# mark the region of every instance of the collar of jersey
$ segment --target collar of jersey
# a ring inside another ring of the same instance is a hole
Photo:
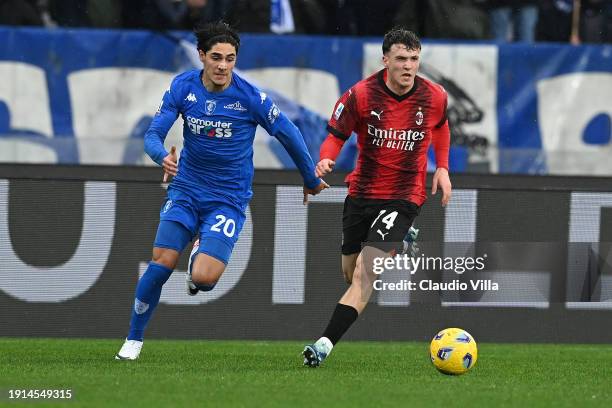
[[[207,89],[202,81],[203,70],[200,70],[198,75],[197,80],[202,88],[206,94],[214,96],[222,96],[229,92],[230,89],[234,86],[235,82],[235,74],[236,73],[232,72],[232,76],[230,84],[227,88],[222,91],[218,92],[212,92]]]
[[[379,84],[383,88],[386,93],[398,101],[402,101],[411,96],[416,90],[418,86],[418,76],[415,76],[414,84],[410,91],[403,95],[399,95],[395,93],[390,89],[388,87],[385,82],[385,76],[387,69],[385,68],[380,70],[377,76]]]

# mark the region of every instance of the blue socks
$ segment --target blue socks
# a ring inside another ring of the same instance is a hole
[[[150,262],[146,271],[137,284],[135,299],[130,325],[130,330],[127,339],[142,341],[145,328],[153,312],[159,301],[163,284],[168,280],[172,272],[172,270],[162,265],[156,263]]]

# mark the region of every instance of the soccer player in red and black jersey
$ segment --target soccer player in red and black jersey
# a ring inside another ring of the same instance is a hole
[[[330,133],[320,148],[320,160],[316,168],[318,178],[331,172],[343,145],[353,132],[357,133],[358,157],[355,169],[346,179],[350,189],[344,205],[343,220],[342,266],[345,279],[351,285],[337,304],[330,321],[321,338],[304,349],[304,365],[318,366],[365,308],[372,293],[372,284],[375,278],[371,267],[364,267],[373,256],[387,256],[395,254],[397,243],[401,243],[426,199],[427,148],[433,143],[437,168],[434,175],[432,195],[440,188],[442,192],[441,206],[447,206],[451,195],[451,185],[448,173],[448,158],[450,135],[446,114],[447,94],[441,86],[417,75],[421,48],[420,40],[412,31],[396,27],[385,35],[382,46],[384,69],[357,83],[338,100],[327,128]]]

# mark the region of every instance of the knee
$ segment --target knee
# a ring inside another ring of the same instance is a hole
[[[352,283],[353,285],[357,284],[359,285],[363,283],[368,284],[372,282],[377,278],[373,271],[370,261],[365,261],[361,254],[357,257],[354,269]]]
[[[204,291],[208,291],[212,290],[223,273],[225,269],[226,265],[222,262],[206,254],[200,253],[196,258],[192,264],[191,277],[194,284],[197,285],[200,290]]]
[[[192,280],[194,284],[198,286],[201,291],[209,291],[213,289],[217,283],[219,278],[216,273],[206,268],[197,268],[192,271]]]
[[[215,288],[216,284],[216,283],[211,285],[197,284],[196,285],[199,291],[206,292],[211,291]]]
[[[174,270],[176,266],[178,259],[178,252],[170,249],[154,248],[152,258],[152,262],[165,266],[167,268]]]
[[[355,284],[355,282],[359,282],[362,280],[364,272],[363,269],[361,261],[361,256],[360,256],[354,266],[352,272],[352,284]]]
[[[342,265],[342,271],[344,276],[347,283],[351,283],[353,278],[354,268],[355,270],[354,266],[346,265]]]
[[[218,280],[208,279],[194,279],[192,276],[192,280],[199,290],[205,292],[213,290],[216,285],[217,281]]]

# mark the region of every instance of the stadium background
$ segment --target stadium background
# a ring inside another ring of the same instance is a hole
[[[612,330],[608,324],[612,302],[612,280],[609,255],[612,238],[612,190],[607,179],[577,177],[483,176],[455,175],[453,204],[445,210],[434,203],[425,206],[418,221],[424,248],[439,247],[428,255],[456,252],[477,242],[479,251],[491,254],[487,277],[499,282],[499,292],[483,291],[441,296],[436,292],[415,294],[381,292],[346,337],[350,339],[389,340],[425,340],[441,327],[464,325],[481,341],[529,342],[611,342]],[[150,256],[150,242],[156,231],[156,218],[165,196],[157,168],[76,166],[0,165],[0,256],[2,260],[0,307],[3,312],[3,336],[83,337],[122,337],[129,318],[133,289]],[[292,172],[261,170],[255,175],[254,194],[244,229],[227,271],[214,291],[189,298],[184,291],[185,255],[162,293],[161,304],[147,334],[151,338],[252,339],[303,339],[320,329],[346,286],[340,274],[339,250],[342,204],[346,192],[340,173],[331,178],[333,189],[313,199],[307,208],[302,205],[300,177]],[[413,279],[453,280],[458,277],[441,271],[419,272]]]
[[[608,247],[590,244],[612,240],[611,134],[612,52],[610,45],[520,44],[424,41],[422,74],[444,84],[450,95],[449,113],[453,130],[451,165],[455,190],[453,204],[445,211],[432,199],[419,218],[423,241],[514,243],[519,246],[503,245],[497,268],[509,288],[497,297],[461,299],[470,305],[442,304],[440,298],[415,300],[408,305],[397,299],[372,305],[346,338],[352,339],[425,340],[438,328],[461,323],[481,341],[606,342],[612,339],[609,321],[612,297]],[[136,31],[13,28],[0,27],[0,161],[7,163],[0,166],[0,305],[2,312],[2,336],[122,337],[127,326],[134,285],[148,259],[164,191],[157,168],[142,154],[142,137],[166,87],[177,72],[195,66],[190,35],[185,32],[159,33]],[[178,272],[168,284],[148,334],[153,338],[300,339],[313,337],[323,325],[344,287],[339,268],[340,214],[343,191],[340,173],[331,178],[335,188],[314,200],[307,210],[301,206],[299,180],[278,142],[261,132],[257,137],[255,162],[258,169],[249,218],[228,271],[214,292],[194,298],[184,296]],[[380,38],[244,35],[237,68],[272,96],[301,129],[315,160],[324,135],[324,123],[337,97],[353,83],[379,67]],[[348,145],[339,163],[340,170],[350,169],[355,155],[354,145]],[[168,144],[180,144],[180,120],[169,135]],[[178,269],[185,270],[184,257]]]

